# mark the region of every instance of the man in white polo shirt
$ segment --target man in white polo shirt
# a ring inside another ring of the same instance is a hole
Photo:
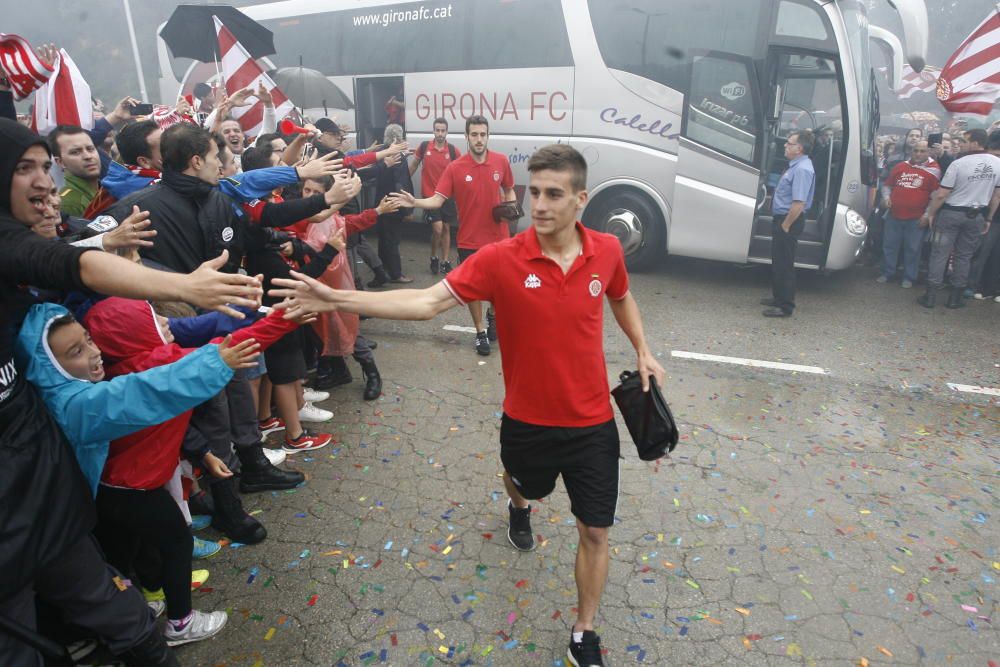
[[[960,308],[964,306],[963,293],[968,279],[971,259],[983,235],[989,230],[990,222],[1000,203],[1000,158],[985,151],[989,140],[986,130],[976,129],[967,132],[968,148],[965,154],[950,165],[921,220],[921,226],[932,226],[933,244],[929,267],[927,292],[917,301],[925,308],[935,307],[936,291],[942,287],[949,258],[954,252],[954,262],[950,282],[952,288],[946,308]]]

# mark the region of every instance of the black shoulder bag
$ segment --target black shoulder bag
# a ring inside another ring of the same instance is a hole
[[[623,371],[620,376],[621,383],[611,391],[637,449],[640,459],[647,461],[659,459],[674,449],[678,441],[679,435],[674,418],[658,386],[654,377],[650,376],[650,390],[643,393],[641,376],[638,371]]]

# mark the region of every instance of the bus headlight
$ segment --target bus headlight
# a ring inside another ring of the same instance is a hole
[[[867,229],[867,223],[865,218],[860,214],[852,209],[847,209],[844,220],[845,226],[849,234],[860,237],[866,233]]]

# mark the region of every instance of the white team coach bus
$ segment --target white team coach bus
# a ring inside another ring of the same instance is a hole
[[[631,268],[649,267],[666,253],[738,263],[770,263],[770,197],[785,164],[784,139],[795,129],[813,129],[818,139],[812,155],[818,183],[795,260],[803,268],[837,270],[852,264],[863,242],[876,179],[874,147],[879,116],[877,92],[870,57],[867,0],[425,0],[421,2],[366,0],[288,0],[240,8],[273,32],[277,54],[263,62],[269,67],[304,65],[323,72],[353,100],[355,109],[330,109],[330,114],[356,128],[359,147],[381,137],[389,97],[404,94],[406,130],[411,146],[431,138],[433,119],[444,116],[460,149],[465,117],[478,113],[490,119],[490,148],[508,155],[522,199],[528,158],[537,147],[556,141],[572,142],[588,159],[591,200],[583,215],[584,223],[619,237]],[[214,66],[175,62],[160,39],[161,98],[169,101],[214,73]],[[922,0],[893,0],[903,21],[908,61],[919,71],[927,45],[927,16]],[[885,42],[901,66],[903,45],[889,35]]]

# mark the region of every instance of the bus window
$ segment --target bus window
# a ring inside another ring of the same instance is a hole
[[[742,56],[759,57],[763,49],[760,31],[762,19],[770,20],[763,0],[701,0],[697,3],[687,2],[665,3],[661,0],[589,0],[589,8],[600,51],[607,66],[647,78],[679,91],[688,90],[693,51],[720,51]]]
[[[711,56],[697,56],[692,64],[691,85],[688,101],[687,120],[684,134],[691,139],[725,154],[750,164],[755,163],[757,138],[761,130],[760,119],[754,103],[754,89],[749,61],[744,62]]]
[[[480,0],[471,4],[474,14],[471,22],[469,38],[471,65],[461,69],[489,69],[573,66],[573,60],[560,0]]]
[[[777,36],[801,38],[824,41],[830,37],[823,18],[813,6],[808,6],[785,0],[779,4],[775,32]]]

